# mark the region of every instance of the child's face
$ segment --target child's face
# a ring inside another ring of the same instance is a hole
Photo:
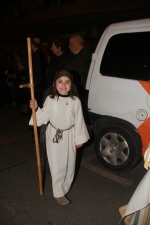
[[[56,88],[59,94],[66,95],[67,95],[70,90],[71,86],[71,81],[67,76],[63,76],[59,78],[56,80]]]

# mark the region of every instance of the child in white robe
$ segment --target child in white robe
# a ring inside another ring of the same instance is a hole
[[[68,192],[71,186],[74,176],[75,168],[76,152],[76,148],[80,148],[83,144],[89,140],[89,136],[84,120],[82,110],[81,103],[79,99],[76,95],[76,91],[71,73],[65,70],[60,70],[56,75],[54,79],[53,87],[51,95],[47,97],[44,103],[43,108],[38,107],[36,99],[30,101],[30,108],[36,109],[37,126],[40,126],[49,122],[48,126],[46,130],[46,147],[48,160],[52,179],[52,183],[53,195],[57,202],[61,205],[66,205],[70,203],[70,200],[65,196]],[[31,117],[29,124],[33,126],[33,120]]]

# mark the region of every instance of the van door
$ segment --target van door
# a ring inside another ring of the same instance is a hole
[[[146,149],[150,140],[150,60],[150,31],[142,31],[132,32],[126,29],[121,33],[117,33],[113,35],[111,29],[107,36],[101,43],[100,49],[96,52],[97,56],[93,60],[93,67],[90,68],[91,72],[89,90],[89,99],[88,106],[90,111],[101,116],[98,122],[94,123],[96,138],[96,151],[102,164],[110,168],[116,170],[126,169],[136,165],[139,160],[142,148],[143,154]],[[120,142],[124,144],[128,150],[128,154],[125,154],[126,158],[122,159],[123,152],[117,143],[118,143],[118,139],[124,138]],[[120,121],[119,120],[127,122],[131,126],[122,125],[118,125]],[[113,122],[106,123],[107,118],[112,118]],[[129,133],[132,138],[132,141],[128,140],[127,136]],[[132,143],[136,144],[133,146],[129,145]],[[116,122],[113,121],[118,121],[116,129]],[[124,133],[121,131],[126,128]]]
[[[142,152],[143,154],[150,140],[150,129],[149,125],[150,119],[150,49],[150,31],[140,31],[142,32],[127,33],[123,33],[117,34],[111,37],[105,49],[100,67],[100,74],[104,77],[109,77],[113,87],[115,83],[115,88],[111,87],[112,93],[112,97],[114,94],[115,99],[110,98],[111,102],[116,102],[116,108],[115,114],[109,114],[112,116],[120,118],[125,120],[129,122],[134,125],[137,129],[140,135],[142,142],[143,147]],[[135,117],[130,118],[130,111],[134,112]],[[121,115],[121,108],[126,114]],[[120,100],[121,96],[123,100],[123,105]],[[122,107],[125,102],[125,108]],[[115,81],[116,78],[120,78],[118,79]],[[119,103],[119,108],[117,105]]]

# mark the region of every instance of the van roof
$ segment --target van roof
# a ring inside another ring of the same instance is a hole
[[[136,27],[144,25],[145,26],[149,26],[150,28],[150,18],[147,18],[143,19],[135,20],[122,22],[114,23],[109,25],[109,28],[113,28],[128,27]]]

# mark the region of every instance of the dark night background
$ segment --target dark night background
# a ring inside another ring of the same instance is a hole
[[[0,46],[1,50],[0,55],[1,59],[5,55],[12,52],[17,48],[25,54],[26,44],[26,38],[28,37],[39,36],[43,43],[43,51],[46,53],[49,47],[49,43],[54,36],[64,36],[68,38],[72,33],[79,33],[83,35],[85,39],[86,46],[93,52],[102,33],[107,26],[112,23],[121,21],[138,19],[150,17],[150,0],[140,0],[134,1],[126,0],[117,0],[113,1],[109,0],[101,1],[103,0],[32,0],[28,1],[16,0],[6,0],[0,2],[0,15],[1,19]]]

